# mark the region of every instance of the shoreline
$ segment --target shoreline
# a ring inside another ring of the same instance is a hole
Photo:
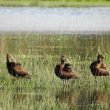
[[[71,35],[69,36],[74,35],[82,35],[80,36],[88,35],[86,36],[94,35],[92,36],[97,35],[101,36],[100,35],[110,36],[110,31],[105,32],[101,31],[102,32],[98,31],[99,32],[95,31],[91,32],[92,31],[78,32],[42,32],[32,31],[34,32],[30,31],[32,32],[27,31],[23,32],[24,31],[15,31],[11,32],[13,31],[10,32],[6,31],[8,32],[4,32],[0,31],[0,35],[4,35],[7,34],[5,35],[9,34],[9,35],[13,34],[18,35],[16,34],[24,35],[22,34],[27,35],[25,34],[30,35]]]
[[[21,2],[17,1],[9,1],[11,2],[7,1],[0,1],[0,6],[4,6],[5,8],[5,6],[10,7],[20,7],[18,6],[23,7],[37,7],[35,6],[40,7],[106,7],[110,6],[110,1],[102,1],[98,2],[100,1],[95,2],[89,1],[90,2],[86,1],[82,1],[80,2],[74,1],[76,2],[69,1],[71,2],[63,1],[64,2],[60,1],[37,1],[37,2],[33,0],[34,1],[19,1]]]

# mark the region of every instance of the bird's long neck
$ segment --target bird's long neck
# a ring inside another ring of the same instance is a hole
[[[8,56],[7,57],[7,63],[10,63],[10,60]]]
[[[65,65],[65,61],[63,60],[61,60],[61,69],[63,69]]]
[[[61,60],[61,64],[65,64],[65,61],[63,60]]]
[[[98,58],[97,61],[98,63],[102,63],[101,62]]]
[[[10,60],[7,54],[7,57],[6,60],[7,58],[6,65],[9,70],[10,66]]]
[[[8,54],[6,58],[7,60],[6,64],[7,62],[7,66],[11,65],[12,63],[11,59],[9,55]]]

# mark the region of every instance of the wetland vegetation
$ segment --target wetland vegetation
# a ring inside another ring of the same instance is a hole
[[[110,70],[110,36],[108,35],[51,35],[45,34],[47,35],[41,34],[16,34],[0,33],[0,63],[1,61],[0,70],[0,98],[1,96],[0,104],[0,108],[10,110],[24,110],[67,110],[67,109],[72,110],[109,110],[110,108],[110,81],[110,77],[99,77],[95,78],[91,73],[89,67],[90,63],[94,60],[99,52],[103,54],[105,58],[105,62]],[[72,65],[74,69],[78,71],[80,75],[80,78],[76,80],[71,79],[65,83],[54,74],[54,69],[55,65],[59,62],[61,55],[65,55],[69,57],[69,61]],[[6,68],[6,53],[12,53],[13,57],[25,67],[32,75],[32,79],[21,79],[17,80],[11,76],[9,74]]]

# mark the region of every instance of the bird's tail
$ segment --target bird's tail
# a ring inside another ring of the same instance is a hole
[[[78,79],[80,77],[75,75],[74,78],[74,79]]]
[[[74,79],[77,79],[81,76],[77,73],[74,74]]]

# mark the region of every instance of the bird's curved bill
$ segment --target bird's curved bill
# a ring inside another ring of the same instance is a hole
[[[11,59],[15,62],[17,61],[11,56]]]

